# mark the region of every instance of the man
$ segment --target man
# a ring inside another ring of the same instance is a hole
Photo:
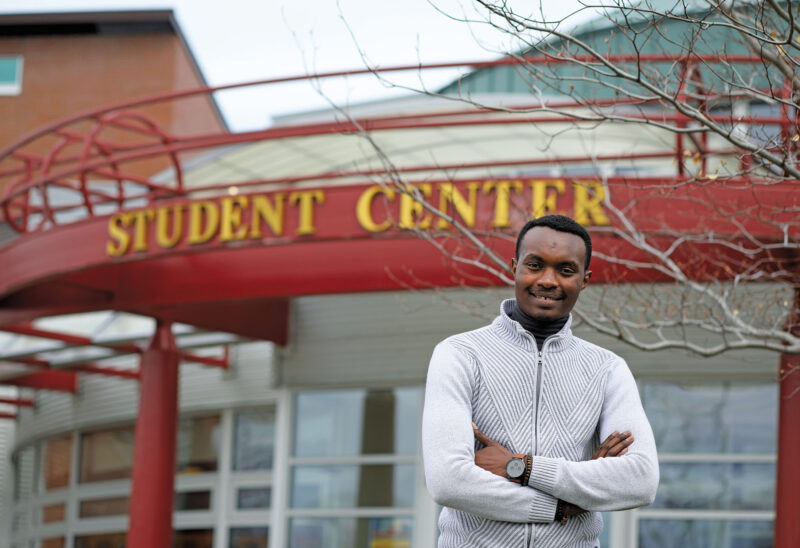
[[[516,256],[510,261],[515,277],[515,298],[502,302],[500,315],[489,326],[450,337],[435,347],[429,368],[422,428],[423,453],[428,490],[441,506],[439,547],[598,547],[603,525],[599,512],[649,505],[655,497],[659,474],[653,434],[642,407],[635,382],[624,360],[609,351],[571,335],[571,311],[590,278],[591,239],[585,229],[568,217],[552,215],[529,221],[518,234]]]

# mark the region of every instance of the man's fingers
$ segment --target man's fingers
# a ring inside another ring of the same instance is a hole
[[[630,431],[621,432],[615,431],[609,435],[597,449],[593,455],[592,459],[603,458],[609,456],[621,456],[621,452],[629,446],[634,441]]]
[[[626,452],[628,447],[633,443],[634,439],[632,435],[628,435],[627,437],[619,441],[613,446],[609,449],[606,456],[620,456]]]
[[[490,446],[496,444],[496,442],[490,438],[483,434],[474,422],[472,422],[473,431],[475,439],[477,440],[485,446],[489,447]]]

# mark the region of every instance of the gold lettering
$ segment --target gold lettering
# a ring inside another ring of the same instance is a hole
[[[185,206],[182,204],[175,204],[177,205],[161,207],[156,210],[156,240],[159,246],[163,248],[170,248],[175,246],[180,240],[183,234],[183,211]],[[170,237],[168,229],[170,209],[172,212],[172,234]]]
[[[290,205],[299,205],[299,216],[297,232],[298,235],[311,235],[315,233],[314,220],[314,211],[313,207],[315,201],[321,204],[324,203],[325,196],[323,190],[309,190],[305,191],[300,191],[292,192],[289,196]]]
[[[392,223],[389,217],[379,224],[374,221],[371,214],[372,203],[375,197],[379,194],[383,194],[389,202],[395,200],[395,192],[391,189],[375,185],[366,189],[359,198],[357,204],[356,213],[359,224],[366,230],[370,232],[382,232],[390,228]]]
[[[532,190],[532,195],[531,218],[537,218],[549,214],[557,214],[557,198],[559,194],[564,194],[565,190],[565,182],[562,180],[534,180],[529,183]]]
[[[430,213],[423,217],[425,210],[423,204],[413,196],[404,192],[401,196],[400,209],[400,218],[399,227],[405,229],[411,229],[416,228],[424,230],[430,228],[432,220],[432,214]],[[414,186],[410,191],[412,194],[417,192],[424,197],[430,197],[432,193],[431,185],[427,183],[422,183]],[[419,218],[419,223],[415,222],[415,218]]]
[[[246,196],[225,197],[221,201],[220,242],[244,239],[247,235],[247,227],[242,225],[242,209],[247,207],[249,201]]]
[[[106,251],[108,255],[112,257],[124,255],[128,250],[130,245],[130,235],[123,227],[131,225],[133,217],[130,213],[116,213],[110,218],[108,230],[111,241],[107,242]]]
[[[467,226],[472,227],[475,225],[476,208],[476,195],[481,183],[475,182],[471,182],[466,185],[469,198],[465,198],[452,183],[443,183],[439,184],[439,211],[447,216],[449,210],[448,205],[452,203],[454,211],[452,217],[454,219],[457,212]],[[437,226],[443,229],[449,227],[449,222],[440,216],[437,222]]]
[[[153,221],[155,214],[154,208],[147,208],[149,209],[140,210],[132,213],[133,217],[134,231],[134,243],[133,250],[137,252],[141,251],[143,252],[147,251],[148,246],[147,235],[147,223]]]
[[[605,199],[605,188],[602,182],[598,181],[575,181],[573,184],[574,198],[574,220],[583,225],[607,226],[611,224],[610,220],[603,209],[602,203]]]
[[[188,244],[197,244],[204,243],[210,240],[216,232],[219,226],[219,210],[216,204],[210,201],[204,201],[191,203],[190,208],[190,218]]]
[[[278,193],[273,196],[273,203],[270,203],[268,196],[257,195],[252,197],[252,220],[250,238],[262,238],[261,225],[261,220],[266,221],[274,235],[279,236],[283,234],[285,193]]]
[[[502,181],[489,181],[484,184],[483,189],[483,193],[489,195],[494,189],[496,194],[494,216],[491,226],[499,228],[507,227],[511,227],[510,214],[510,195],[512,190],[522,194],[523,188],[522,182],[518,180],[510,181],[504,180]]]

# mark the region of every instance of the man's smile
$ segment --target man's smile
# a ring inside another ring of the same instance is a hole
[[[529,291],[528,293],[533,297],[538,300],[546,302],[553,302],[558,301],[563,299],[563,295],[551,294],[538,293]]]

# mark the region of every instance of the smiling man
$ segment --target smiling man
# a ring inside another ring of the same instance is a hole
[[[421,433],[428,490],[441,506],[439,547],[558,547],[597,548],[604,523],[598,512],[649,505],[655,497],[659,474],[653,434],[642,407],[633,377],[622,357],[572,335],[570,313],[590,279],[591,240],[585,229],[569,217],[550,215],[528,222],[520,231],[511,264],[515,278],[515,298],[502,302],[500,314],[488,327],[450,337],[435,347],[429,368]]]

